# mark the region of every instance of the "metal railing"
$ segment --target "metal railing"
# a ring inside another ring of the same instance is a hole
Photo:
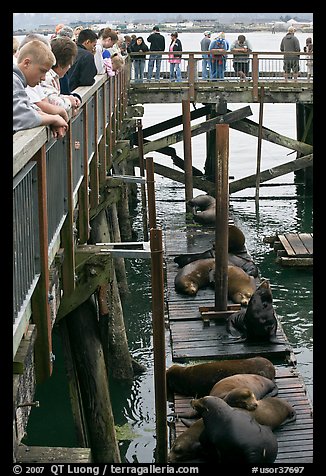
[[[278,52],[252,52],[249,56],[249,73],[246,80],[252,81],[256,80],[261,81],[280,81],[284,80],[284,53]],[[161,54],[160,72],[159,79],[160,82],[171,80],[170,71],[169,52],[147,52],[146,54],[143,81],[135,80],[135,68],[134,62],[137,61],[137,57],[144,55],[144,53],[130,53],[131,61],[131,82],[155,81],[156,64],[155,62],[152,78],[148,78],[148,65],[151,56]],[[190,52],[186,51],[182,53],[180,65],[181,73],[181,81],[184,82],[193,77],[197,81],[204,81],[202,71],[203,60],[202,56],[207,54],[209,63],[210,57],[209,52]],[[298,80],[301,81],[313,80],[312,69],[313,71],[313,55],[303,52],[298,53],[292,53],[298,56],[299,69]],[[234,55],[228,51],[225,58],[224,78],[230,81],[239,81],[239,77],[234,68]],[[211,80],[211,73],[208,69],[208,80]],[[286,55],[292,55],[289,51]],[[311,71],[311,77],[307,74]],[[175,74],[173,79],[175,81]]]
[[[78,238],[83,242],[87,242],[89,231],[89,210],[98,204],[99,190],[105,181],[107,164],[112,162],[112,151],[120,129],[126,106],[126,97],[121,93],[127,89],[129,77],[127,68],[119,74],[110,78],[105,75],[96,76],[94,86],[76,89],[83,99],[82,106],[77,116],[69,120],[69,129],[64,139],[58,140],[52,139],[49,128],[41,127],[17,132],[13,137],[13,235],[14,239],[13,256],[13,308],[14,336],[13,355],[15,355],[33,309],[31,305],[33,293],[39,285],[41,273],[46,275],[60,245],[60,233],[69,214],[69,226],[65,233],[71,240],[72,248],[76,240],[73,215],[77,202],[80,222],[87,222],[80,232]],[[41,292],[44,297],[44,319],[47,319],[49,283],[43,283]],[[70,269],[66,274],[74,279],[75,269]],[[82,188],[84,199],[78,203],[79,192]],[[99,159],[99,149],[101,149],[101,163]],[[74,249],[68,251],[73,255]]]

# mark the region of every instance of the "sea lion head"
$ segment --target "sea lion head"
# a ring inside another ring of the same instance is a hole
[[[184,293],[188,294],[186,295],[194,296],[197,294],[198,290],[198,284],[192,281],[187,281],[189,282],[184,283]]]
[[[240,292],[240,291],[234,294],[233,293],[232,299],[234,303],[240,304],[243,306],[248,306],[250,299],[251,298],[253,293],[248,291],[246,292]]]
[[[258,406],[258,402],[253,392],[249,388],[245,387],[237,387],[229,392],[224,398],[224,401],[229,405],[233,407],[242,408],[251,411],[255,410]]]

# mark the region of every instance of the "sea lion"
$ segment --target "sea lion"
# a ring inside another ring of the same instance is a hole
[[[204,448],[207,444],[213,446],[215,455],[218,459],[218,463],[235,463],[264,464],[273,463],[276,458],[278,450],[278,445],[277,440],[271,429],[267,426],[261,425],[251,416],[251,412],[244,411],[240,409],[230,407],[225,401],[218,397],[211,396],[207,396],[202,398],[192,400],[192,406],[202,416],[205,428],[199,437],[199,441]]]
[[[224,378],[220,380],[214,385],[209,394],[210,395],[219,397],[223,399],[233,390],[239,387],[246,387],[250,389],[254,394],[256,399],[259,400],[267,396],[273,396],[277,395],[278,391],[276,383],[272,380],[261,375],[249,374],[243,373],[245,374],[237,374]]]
[[[275,382],[270,379],[260,375],[250,374],[245,373],[243,374],[237,374],[223,378],[214,385],[209,393],[209,395],[218,397],[225,400],[231,392],[240,387],[245,387],[254,395],[254,400],[250,401],[249,396],[245,403],[248,409],[254,410],[256,407],[256,401],[268,396],[272,397],[278,394],[278,388]],[[195,418],[199,415],[194,411],[190,411],[188,412],[178,413],[176,416],[186,418]],[[235,401],[235,394],[232,401]],[[231,405],[235,407],[240,405]]]
[[[253,276],[249,276],[245,271],[237,266],[228,265],[228,297],[235,303],[240,304],[244,306],[248,305],[250,299],[254,293],[256,289],[256,285],[255,280]],[[215,282],[215,265],[210,268],[209,274],[209,280],[212,286]]]
[[[215,258],[211,258],[209,259],[200,259],[187,264],[177,272],[174,283],[175,285],[175,290],[180,293],[192,296],[195,296],[199,290],[210,285],[214,285],[215,277]],[[241,268],[232,265],[228,265],[228,296],[234,303],[238,303],[243,305],[247,305],[256,288],[255,281],[253,277],[246,274]]]
[[[182,461],[188,461],[200,457],[205,457],[205,453],[203,448],[199,440],[200,435],[204,429],[204,423],[202,417],[194,423],[183,431],[175,440],[169,452],[168,457],[168,463],[176,463]]]
[[[240,387],[231,390],[224,398],[224,401],[233,407],[241,408],[250,412],[258,423],[269,426],[272,430],[288,423],[296,420],[296,410],[284,399],[273,396],[267,396],[262,399],[258,399],[253,391],[247,387]]]
[[[169,391],[188,396],[199,397],[208,395],[215,384],[222,379],[229,376],[237,374],[252,374],[261,375],[271,380],[275,379],[275,367],[269,360],[263,357],[258,356],[250,358],[214,361],[183,366],[175,364],[169,367],[166,372],[167,386]]]
[[[239,256],[232,253],[228,253],[228,264],[240,267],[249,275],[254,277],[258,277],[259,272],[257,267],[251,258],[247,257]],[[174,262],[177,263],[180,268],[184,267],[188,263],[201,259],[215,258],[215,246],[213,245],[210,249],[197,253],[187,253],[178,255],[174,258]]]
[[[215,218],[216,213],[215,202],[216,204],[215,198],[209,195],[203,194],[191,199],[187,201],[188,206],[193,208],[193,217],[194,221],[200,224],[207,225],[214,225],[216,217]]]
[[[249,342],[268,342],[276,344],[285,344],[276,338],[277,322],[273,306],[271,289],[268,280],[263,280],[251,297],[248,304],[247,309],[238,311],[230,315],[227,320],[227,331],[232,335],[237,337],[224,343]]]
[[[245,271],[237,266],[232,266],[228,265],[228,297],[234,302],[245,306],[248,305],[250,299],[256,289],[256,285],[255,281],[253,277],[248,275]]]
[[[210,281],[209,273],[214,266],[215,269],[215,258],[208,259],[202,259],[194,261],[186,265],[180,269],[175,277],[175,290],[180,293],[185,294],[192,296],[197,294],[198,290],[209,285]]]

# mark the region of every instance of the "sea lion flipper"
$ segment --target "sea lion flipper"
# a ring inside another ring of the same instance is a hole
[[[231,336],[228,341],[222,341],[222,344],[234,344],[244,342],[246,341],[246,339],[245,337],[237,336],[239,337],[235,337],[231,338]]]

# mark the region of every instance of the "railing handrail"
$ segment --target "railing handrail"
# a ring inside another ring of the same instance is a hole
[[[200,55],[205,54],[212,54],[212,50],[204,51],[190,51],[184,50],[186,51],[176,51],[172,52],[168,51],[156,51],[134,52],[130,52],[129,55],[132,56],[156,55],[160,54],[164,55],[179,54],[185,55],[190,54]],[[289,54],[304,55],[313,55],[313,52],[295,51],[285,51],[287,52],[281,51],[252,51],[244,54],[249,55],[272,55],[270,56],[279,55]],[[230,50],[226,50],[226,53],[231,55],[235,54]],[[240,55],[242,53],[235,53],[236,55]]]

